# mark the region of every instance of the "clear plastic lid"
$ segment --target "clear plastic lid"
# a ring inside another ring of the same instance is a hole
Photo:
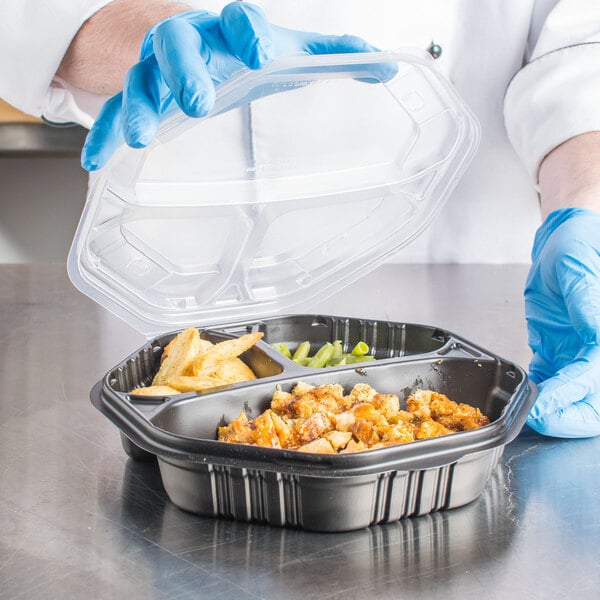
[[[257,71],[244,70],[218,88],[215,109],[207,118],[191,119],[179,112],[164,122],[154,143],[144,150],[121,146],[92,184],[69,256],[69,274],[76,287],[147,335],[192,325],[201,326],[264,317],[303,308],[363,276],[418,235],[433,219],[463,173],[477,146],[479,126],[468,108],[423,52],[398,51],[381,53],[289,57]]]

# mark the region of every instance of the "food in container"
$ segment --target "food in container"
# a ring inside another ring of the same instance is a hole
[[[521,368],[445,330],[429,326],[323,315],[294,315],[201,330],[201,336],[213,342],[260,330],[265,336],[240,357],[257,374],[257,379],[216,390],[159,397],[134,397],[128,391],[152,379],[163,350],[175,334],[160,336],[112,369],[92,390],[92,403],[121,429],[125,449],[135,458],[157,458],[163,483],[171,500],[180,508],[206,516],[231,518],[320,531],[344,531],[465,505],[480,496],[507,443],[517,435],[535,398],[535,388]],[[310,385],[340,384],[347,389],[365,383],[382,392],[397,393],[405,399],[418,388],[431,389],[479,408],[490,420],[490,424],[471,431],[351,454],[316,454],[217,441],[217,429],[244,412],[255,417],[268,407],[274,390],[290,391],[300,379]],[[314,369],[299,365],[281,355],[270,344],[284,342],[291,344],[310,338],[338,340],[349,346],[360,338],[371,347],[377,359],[360,366],[349,365]]]

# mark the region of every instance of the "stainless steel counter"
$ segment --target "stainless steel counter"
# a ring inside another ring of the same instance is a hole
[[[11,156],[79,156],[88,131],[82,127],[78,126],[55,127],[45,123],[0,123],[0,157]]]
[[[143,344],[142,336],[75,291],[68,282],[63,265],[0,266],[0,599],[118,599],[253,598],[280,599],[343,598],[512,599],[597,598],[600,584],[600,439],[566,441],[543,438],[526,429],[507,448],[482,497],[462,508],[348,533],[324,534],[198,517],[175,508],[164,494],[156,464],[134,462],[122,452],[118,430],[90,405],[87,393],[109,368]],[[309,311],[431,324],[448,329],[526,367],[528,360],[521,291],[527,269],[508,266],[389,266],[382,268]]]

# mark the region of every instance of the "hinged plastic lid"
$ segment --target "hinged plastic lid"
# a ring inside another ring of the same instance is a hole
[[[179,112],[165,121],[152,145],[142,150],[121,146],[93,183],[69,256],[69,274],[75,286],[148,336],[183,327],[259,318],[286,312],[326,296],[366,274],[420,233],[432,220],[463,173],[478,144],[479,128],[474,116],[422,52],[400,51],[380,53],[289,57],[257,71],[244,70],[218,88],[215,110],[205,119],[191,119]]]

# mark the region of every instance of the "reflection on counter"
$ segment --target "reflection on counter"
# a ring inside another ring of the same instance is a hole
[[[210,577],[235,583],[243,589],[261,590],[262,597],[274,597],[281,589],[289,589],[289,598],[331,597],[343,589],[347,582],[354,582],[352,592],[357,593],[356,582],[362,581],[370,590],[375,585],[383,594],[401,583],[404,593],[421,594],[437,588],[440,593],[447,585],[449,575],[457,565],[471,565],[473,569],[488,570],[510,547],[518,517],[518,504],[506,492],[504,466],[495,470],[482,496],[464,507],[350,532],[327,534],[221,519],[204,518],[182,511],[168,500],[155,462],[139,462],[129,459],[126,464],[122,484],[122,524],[133,528],[153,545],[143,544],[137,559],[151,578],[157,571],[164,578],[164,568],[156,569],[156,546],[165,551],[168,564],[174,555],[200,568]],[[197,584],[198,574],[195,570],[187,581],[184,573],[171,575],[183,589]],[[481,539],[495,539],[494,549],[482,550]],[[161,580],[150,585],[155,589],[162,587]],[[137,543],[126,533],[128,545]],[[313,581],[319,581],[319,590],[315,589]]]

